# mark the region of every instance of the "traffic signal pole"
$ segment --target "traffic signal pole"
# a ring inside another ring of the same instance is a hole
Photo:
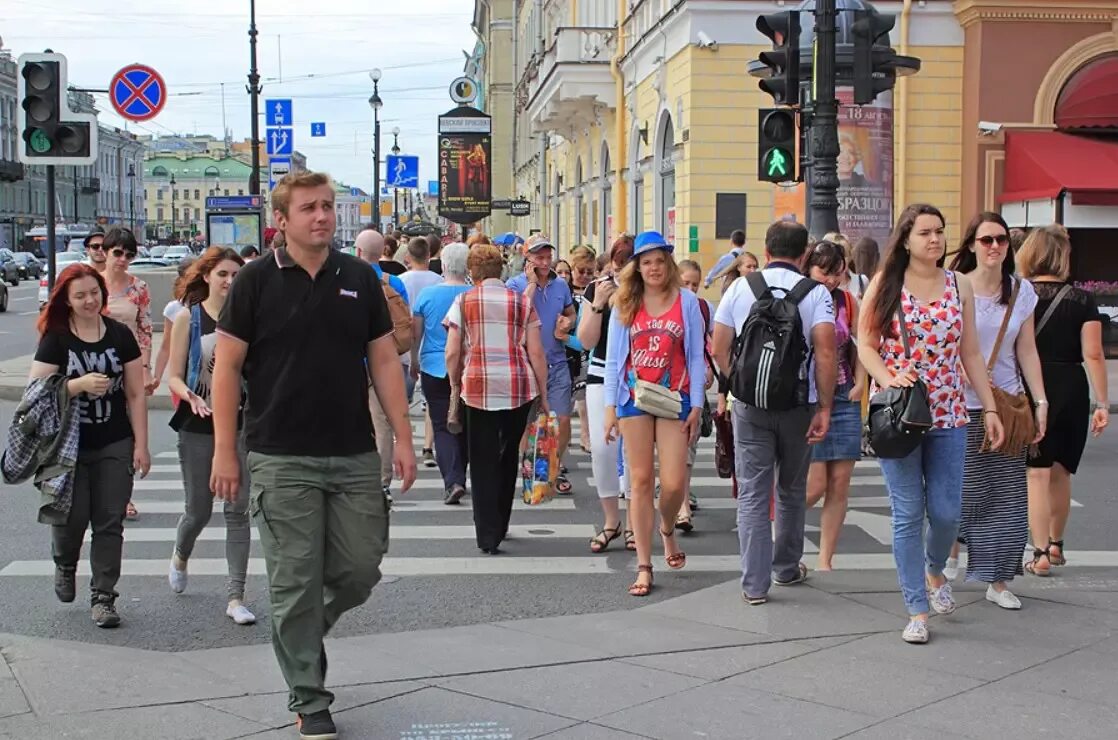
[[[815,8],[815,22],[813,76],[812,156],[813,162],[810,183],[808,225],[812,237],[820,238],[830,232],[838,232],[838,193],[837,158],[840,151],[838,137],[838,103],[835,90],[836,68],[836,31],[837,19],[836,0],[817,0]]]
[[[48,273],[48,290],[53,290],[56,278],[56,205],[55,200],[56,196],[55,165],[46,165],[47,221],[46,225]]]

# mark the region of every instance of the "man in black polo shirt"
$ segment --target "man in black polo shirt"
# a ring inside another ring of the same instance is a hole
[[[237,412],[242,393],[242,372],[248,386],[245,427],[251,485],[250,505],[265,556],[270,589],[273,647],[289,689],[289,708],[298,714],[302,737],[333,738],[337,734],[328,709],[334,695],[325,689],[326,657],[322,639],[344,612],[365,602],[380,577],[379,566],[388,543],[388,506],[381,488],[379,459],[374,445],[368,399],[369,376],[395,433],[394,468],[405,492],[415,479],[416,466],[403,379],[393,339],[390,315],[377,276],[365,263],[330,248],[336,227],[334,187],[326,174],[305,172],[285,177],[271,195],[277,224],[286,237],[286,246],[245,266],[233,285],[220,318],[213,381],[215,452],[211,484],[217,497],[234,500],[241,474],[236,458]]]

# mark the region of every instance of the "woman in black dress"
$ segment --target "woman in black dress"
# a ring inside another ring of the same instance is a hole
[[[1038,299],[1035,311],[1036,343],[1042,364],[1043,382],[1050,406],[1046,436],[1039,443],[1037,454],[1028,459],[1029,520],[1034,549],[1033,560],[1025,566],[1027,571],[1038,576],[1048,576],[1052,565],[1066,564],[1063,538],[1071,504],[1071,477],[1077,470],[1086,442],[1088,430],[1098,437],[1108,424],[1109,405],[1106,368],[1102,349],[1101,320],[1092,294],[1068,284],[1071,245],[1068,233],[1063,226],[1054,224],[1031,231],[1016,258],[1021,275],[1032,282]],[[1088,378],[1095,391],[1095,404],[1091,405]]]

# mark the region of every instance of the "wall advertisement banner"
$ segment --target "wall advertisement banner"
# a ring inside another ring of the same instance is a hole
[[[470,224],[489,216],[493,208],[491,168],[492,157],[491,146],[491,135],[488,131],[488,116],[472,108],[458,108],[440,117],[440,131],[438,143],[438,213],[456,224]],[[466,131],[457,124],[464,118],[484,118],[486,123],[476,129],[487,129],[483,134]],[[444,121],[454,122],[454,126],[444,127]]]

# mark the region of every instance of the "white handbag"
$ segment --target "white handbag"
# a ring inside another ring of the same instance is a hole
[[[678,420],[682,412],[682,397],[678,391],[673,391],[662,385],[638,379],[633,390],[633,402],[637,409],[656,417],[661,418]]]

